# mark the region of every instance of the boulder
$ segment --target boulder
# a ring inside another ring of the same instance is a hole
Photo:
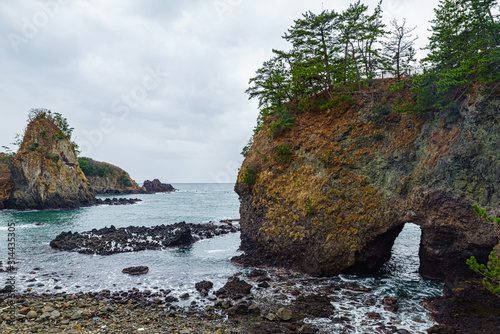
[[[137,266],[133,267],[128,267],[123,269],[122,272],[130,275],[141,275],[146,274],[149,272],[149,268],[146,266]]]
[[[240,299],[249,294],[250,294],[252,286],[244,281],[239,279],[238,277],[230,277],[227,282],[222,288],[215,292],[215,295],[219,298]]]

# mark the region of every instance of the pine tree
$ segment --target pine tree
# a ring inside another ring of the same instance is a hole
[[[294,56],[294,60],[291,64],[292,74],[296,80],[300,81],[311,88],[310,93],[316,93],[324,90],[331,92],[334,80],[332,73],[333,71],[331,62],[338,49],[336,41],[332,33],[333,25],[338,14],[326,10],[318,15],[311,12],[304,13],[301,19],[296,20],[294,26],[290,28],[283,38],[292,44],[293,48],[290,54]]]
[[[415,61],[416,50],[413,43],[418,39],[418,36],[413,38],[411,33],[416,29],[416,26],[412,28],[406,28],[406,19],[404,19],[402,24],[400,25],[396,19],[390,21],[393,28],[390,34],[389,40],[383,43],[384,49],[383,53],[386,69],[394,74],[398,82],[401,81],[401,78],[404,73],[408,73],[411,66]]]
[[[428,48],[430,52],[423,61],[432,67],[437,76],[436,86],[438,95],[444,95],[448,97],[456,95],[468,87],[476,80],[486,83],[500,79],[499,71],[500,59],[499,46],[500,22],[491,13],[493,7],[497,5],[497,0],[441,0],[435,11],[436,17],[432,22],[432,34]]]

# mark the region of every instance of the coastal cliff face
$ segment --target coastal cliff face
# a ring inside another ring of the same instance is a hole
[[[4,204],[9,198],[14,185],[11,178],[10,166],[12,162],[14,157],[10,154],[0,153],[0,210],[4,209]]]
[[[96,194],[137,194],[141,192],[141,189],[135,181],[130,176],[127,172],[120,168],[111,164],[94,160],[90,158],[82,157],[78,158],[79,164],[89,182],[91,187],[95,190]]]
[[[78,164],[74,149],[71,143],[56,125],[45,116],[40,115],[28,124],[21,146],[12,161],[8,173],[6,167],[2,167],[3,172],[0,176],[0,192],[6,200],[4,207],[10,209],[40,209],[73,208],[95,204],[95,196]],[[10,172],[10,176],[6,175]]]
[[[389,106],[397,96],[388,92],[362,95],[349,102],[339,100],[333,108],[297,113],[294,126],[277,134],[271,132],[272,117],[257,134],[241,168],[235,188],[240,197],[241,233],[243,255],[233,260],[245,265],[286,267],[317,276],[329,276],[344,273],[369,273],[377,270],[390,258],[393,242],[407,222],[418,224],[422,231],[420,250],[420,272],[424,277],[449,280],[473,276],[465,262],[472,254],[481,262],[486,262],[490,251],[499,242],[495,227],[483,223],[472,209],[474,202],[485,208],[492,214],[497,213],[500,202],[500,119],[500,96],[467,98],[458,110],[450,110],[428,117],[393,112]]]

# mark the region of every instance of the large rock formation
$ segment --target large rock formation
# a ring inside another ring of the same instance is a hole
[[[14,157],[13,155],[4,153],[0,153],[0,210],[4,209],[4,204],[9,198],[14,185],[11,179],[10,165],[11,165]]]
[[[16,209],[40,209],[73,208],[95,204],[95,196],[78,164],[73,145],[66,136],[46,113],[41,113],[28,124],[21,146],[10,164],[10,177],[4,164],[0,173],[0,200],[8,198],[4,203],[5,208]]]
[[[498,235],[494,227],[483,223],[473,211],[473,202],[487,208],[490,214],[497,212],[500,199],[500,97],[488,96],[465,99],[459,109],[423,116],[394,113],[389,105],[397,103],[397,93],[387,92],[361,95],[351,102],[339,101],[335,107],[325,111],[319,110],[297,113],[294,126],[279,133],[269,124],[278,119],[268,119],[267,124],[256,136],[241,168],[235,188],[240,197],[241,233],[243,256],[233,259],[241,264],[289,267],[312,275],[327,276],[343,273],[366,273],[378,270],[390,257],[393,243],[405,223],[412,222],[421,226],[422,234],[419,254],[421,262],[420,271],[425,277],[450,280],[467,278],[474,273],[466,266],[466,259],[473,255],[481,262],[486,262],[490,251],[498,242]]]
[[[171,184],[167,184],[163,183],[158,179],[154,179],[153,181],[147,180],[144,181],[142,189],[143,192],[150,193],[170,192],[175,191],[175,189]]]
[[[127,172],[120,168],[109,163],[97,161],[93,159],[84,157],[78,158],[79,164],[89,182],[91,187],[95,190],[96,194],[137,194],[142,192],[140,187],[138,185],[130,176]]]

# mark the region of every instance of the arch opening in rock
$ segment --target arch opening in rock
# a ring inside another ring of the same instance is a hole
[[[381,271],[384,274],[403,279],[413,280],[417,280],[421,278],[419,271],[420,265],[420,260],[419,253],[421,242],[422,232],[420,226],[411,223],[404,224],[400,233],[395,239],[392,247],[390,259],[382,266]]]

